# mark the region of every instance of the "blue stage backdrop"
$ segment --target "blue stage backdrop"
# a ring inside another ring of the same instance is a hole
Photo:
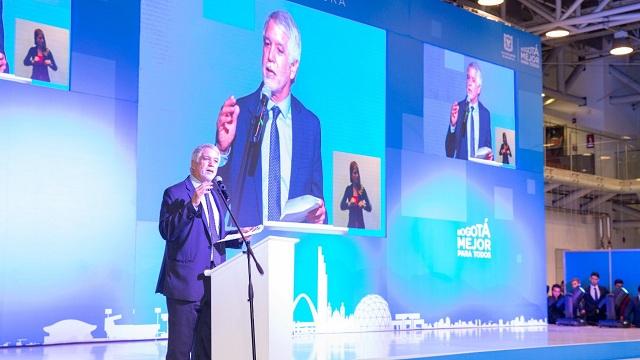
[[[0,122],[0,273],[0,346],[123,338],[121,324],[129,324],[128,339],[167,336],[165,298],[154,293],[165,244],[158,232],[158,218],[163,189],[187,177],[191,150],[199,144],[216,142],[216,115],[227,96],[239,98],[257,90],[261,83],[262,29],[268,13],[280,9],[290,12],[300,29],[302,44],[300,68],[291,91],[320,121],[323,198],[327,213],[326,233],[268,230],[254,237],[254,243],[271,234],[301,238],[295,250],[294,311],[295,332],[329,332],[489,325],[540,324],[546,316],[544,285],[544,231],[540,43],[536,37],[481,18],[442,2],[388,2],[247,0],[230,2],[203,0],[177,3],[143,0],[139,6],[124,0],[72,2],[70,92],[64,92],[1,81],[3,117]],[[494,159],[450,159],[445,149],[453,103],[465,104],[469,63],[481,71],[477,133]],[[364,228],[347,228],[348,213],[340,205],[351,181],[349,165],[355,160],[372,209],[364,212]]]

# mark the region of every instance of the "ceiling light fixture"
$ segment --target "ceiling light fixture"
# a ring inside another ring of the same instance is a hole
[[[617,56],[630,54],[633,50],[630,43],[630,39],[628,37],[628,33],[625,31],[619,31],[614,34],[611,51],[609,51],[611,55],[615,55]]]
[[[478,0],[478,4],[482,6],[494,6],[502,4],[505,1],[503,0]]]
[[[570,33],[568,30],[560,28],[555,28],[545,33],[546,36],[552,38],[559,38],[568,36]]]

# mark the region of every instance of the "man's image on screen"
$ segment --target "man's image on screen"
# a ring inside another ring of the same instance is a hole
[[[300,64],[301,40],[298,28],[290,14],[284,11],[275,11],[268,16],[263,29],[262,62],[262,83],[256,91],[237,100],[232,95],[224,102],[217,118],[217,145],[222,154],[220,173],[226,181],[230,191],[235,196],[230,201],[237,214],[241,226],[254,226],[267,221],[278,221],[287,200],[306,195],[311,195],[322,200],[322,206],[308,212],[304,221],[310,223],[324,223],[326,219],[323,192],[320,122],[316,115],[306,108],[291,92]],[[255,145],[250,143],[254,120],[260,111],[262,95],[267,94],[264,120],[262,141]],[[249,159],[242,156],[253,152],[255,161],[254,169],[247,165]],[[258,149],[246,150],[250,146]]]
[[[493,160],[491,133],[490,111],[478,100],[482,89],[482,74],[479,65],[474,62],[470,62],[466,69],[466,98],[453,104],[451,109],[445,144],[446,156],[465,160],[469,158],[480,158],[488,160]]]

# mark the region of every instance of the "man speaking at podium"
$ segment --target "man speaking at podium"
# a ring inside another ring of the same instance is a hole
[[[466,71],[466,89],[467,95],[465,99],[459,102],[453,104],[450,115],[450,124],[448,127],[445,143],[446,156],[466,160],[469,158],[476,158],[488,160],[493,160],[491,133],[490,111],[479,101],[482,85],[482,74],[479,66],[475,61],[468,64]]]
[[[238,241],[227,241],[215,243],[226,235],[224,221],[226,210],[223,201],[213,189],[213,180],[217,172],[220,154],[216,146],[212,144],[203,144],[193,150],[191,161],[190,174],[185,180],[170,187],[165,190],[161,207],[159,222],[159,231],[165,242],[165,250],[156,290],[156,293],[162,293],[166,297],[169,320],[168,346],[166,359],[189,359],[194,345],[194,335],[198,324],[198,335],[206,337],[210,327],[210,311],[203,308],[209,305],[209,277],[204,281],[204,270],[217,266],[225,261],[225,247],[239,248],[242,244]],[[210,334],[208,339],[199,343],[208,348],[204,352],[210,351]]]
[[[307,213],[303,221],[310,223],[325,223],[326,212],[323,199],[323,189],[321,147],[321,132],[319,119],[290,93],[300,64],[301,40],[297,26],[290,14],[284,11],[275,11],[268,16],[263,29],[262,68],[262,85],[253,93],[237,100],[231,95],[224,103],[217,117],[217,145],[222,154],[220,171],[234,197],[232,201],[232,208],[241,226],[255,226],[267,221],[280,221],[286,201],[308,194],[320,199],[321,204]],[[255,167],[247,166],[254,158]],[[256,133],[262,135],[253,138]]]

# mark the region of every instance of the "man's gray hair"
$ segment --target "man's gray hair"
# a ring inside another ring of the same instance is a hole
[[[217,147],[213,144],[205,143],[207,144],[202,144],[198,146],[193,150],[191,158],[191,162],[193,163],[199,161],[201,155],[203,151],[207,148],[214,150],[215,150],[219,157],[220,153],[220,152]]]
[[[481,86],[482,86],[482,73],[479,64],[475,62],[470,62],[467,67],[467,72],[468,70],[468,69],[473,68],[476,72],[476,76],[478,85]]]
[[[283,28],[288,35],[289,39],[287,45],[290,63],[300,60],[301,54],[301,38],[299,30],[292,16],[288,12],[281,10],[276,10],[269,15],[265,22],[263,30],[263,38],[266,34],[267,26],[270,21],[272,21],[277,25]]]

